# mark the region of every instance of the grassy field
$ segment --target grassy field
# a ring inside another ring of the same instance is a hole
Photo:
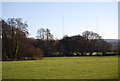
[[[42,60],[23,61],[14,61],[4,62],[2,63],[3,69],[3,74],[2,78],[5,79],[117,79],[118,77],[118,57],[116,56],[104,56],[96,57],[98,56],[95,56],[91,57],[47,57]]]

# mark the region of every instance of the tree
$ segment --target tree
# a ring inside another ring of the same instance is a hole
[[[71,47],[70,49],[71,45],[70,47],[71,38],[66,35],[67,36],[64,36],[60,43],[61,43],[61,46],[63,47],[61,47],[63,55],[66,56],[71,56]]]
[[[112,45],[104,40],[100,40],[98,44],[99,44],[99,48],[98,46],[99,49],[98,49],[101,53],[102,51],[102,55],[106,55],[106,51],[107,52],[112,50]]]
[[[11,31],[11,42],[12,54],[10,56],[11,59],[13,59],[17,58],[20,46],[20,40],[23,38],[27,38],[25,37],[29,34],[27,28],[28,26],[25,21],[24,23],[21,18],[15,18],[17,19],[13,18],[9,18],[7,21],[7,23]]]
[[[53,40],[53,36],[48,28],[47,30],[46,28],[46,40],[48,41],[49,40]]]
[[[2,24],[2,59],[5,60],[11,57],[12,53],[11,48],[12,44],[11,43],[11,30],[7,23],[3,20],[0,21]]]
[[[73,48],[70,48],[75,50],[73,52],[79,53],[76,55],[85,55],[86,49],[85,45],[86,41],[85,38],[79,35],[75,35],[77,36],[72,36],[71,39],[72,39],[71,43],[71,47]]]
[[[25,38],[23,42],[21,43],[22,49],[21,50],[22,52],[20,56],[19,55],[20,59],[22,57],[23,58],[24,56],[24,60],[34,60],[32,59],[36,60],[34,59],[38,60],[42,58],[43,56],[43,50],[39,48],[34,46],[35,39],[31,38]]]
[[[36,35],[37,39],[45,40],[49,41],[47,40],[53,40],[53,36],[50,31],[49,29],[39,28],[41,29],[38,29],[37,33],[37,37]]]
[[[86,42],[84,37],[83,37],[79,35],[75,35],[75,36],[68,37],[68,36],[63,37],[63,38],[64,39],[60,40],[61,48],[62,51],[64,56],[70,56],[79,55],[77,56],[81,55],[85,55],[85,42]]]
[[[34,40],[27,38],[28,35],[27,26],[26,22],[22,22],[22,19],[18,18],[17,19],[11,18],[6,21],[3,20],[1,21],[0,22],[2,22],[2,47],[3,45],[2,54],[3,54],[2,57],[3,57],[2,60],[15,60],[19,59],[23,57],[30,57],[32,59],[33,57],[39,59],[37,58],[41,58],[43,53],[42,49],[40,49],[34,46],[33,43]]]
[[[39,30],[38,28],[37,35],[37,40],[40,40],[38,42],[39,46],[37,45],[39,47],[43,46],[42,47],[42,48],[44,51],[44,55],[47,56],[52,56],[53,43],[54,39],[53,38],[53,33],[52,35],[49,29],[40,28]],[[42,42],[42,46],[41,44]]]
[[[87,50],[86,51],[90,53],[91,56],[94,51],[97,51],[98,47],[97,45],[98,41],[102,39],[102,37],[98,34],[91,31],[86,31],[82,33],[82,36],[86,38],[87,42],[87,45],[86,46]]]
[[[38,29],[37,34],[36,38],[37,36],[37,39],[45,40],[45,29],[44,28],[39,28],[41,29]]]

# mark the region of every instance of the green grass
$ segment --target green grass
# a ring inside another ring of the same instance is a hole
[[[2,63],[3,69],[3,73],[2,78],[5,79],[117,79],[118,77],[118,57],[116,56],[101,56],[99,57],[96,56],[92,57],[49,57],[45,58],[42,60],[24,61],[14,61],[4,62]]]

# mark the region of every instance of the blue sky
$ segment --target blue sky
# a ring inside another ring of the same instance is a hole
[[[83,32],[87,30],[91,31],[96,32],[102,36],[103,38],[107,39],[116,38],[114,39],[118,38],[118,3],[116,2],[3,2],[2,5],[2,15],[3,19],[12,18],[21,18],[24,20],[22,21],[27,21],[29,27],[28,28],[30,35],[30,37],[35,37],[38,29],[41,28],[46,28],[50,29],[52,33],[53,33],[55,38],[62,38],[63,35],[69,35],[67,36],[78,35],[78,34],[82,35],[82,31]],[[63,34],[62,33],[62,15],[64,15],[64,23]]]

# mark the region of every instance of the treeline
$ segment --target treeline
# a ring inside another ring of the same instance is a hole
[[[97,55],[101,56],[116,55],[118,54],[117,49],[114,49],[111,44],[107,42],[103,39],[102,38],[100,35],[91,31],[86,31],[82,33],[82,37],[81,35],[70,36],[70,37],[66,35],[66,37],[65,35],[62,39],[56,40],[50,40],[53,38],[49,39],[42,39],[45,38],[49,35],[47,35],[46,36],[45,31],[44,32],[42,31],[47,29],[40,28],[42,29],[39,29],[39,31],[41,30],[41,32],[37,33],[38,39],[36,39],[36,42],[34,44],[35,46],[44,50],[44,55],[48,57],[55,56],[90,56],[95,55],[99,56]],[[40,33],[44,33],[44,34],[42,34]],[[49,34],[51,34],[50,32]],[[94,54],[95,53],[97,54]]]
[[[40,49],[34,46],[33,43],[35,40],[36,39],[28,38],[28,33],[29,35],[27,28],[28,26],[25,21],[24,23],[21,18],[16,18],[18,19],[13,18],[9,18],[9,19],[5,21],[6,20],[2,20],[0,21],[2,29],[2,60],[19,60],[23,59],[26,60],[31,59],[29,60],[34,59],[41,59],[43,55],[42,56],[43,52],[42,49]]]
[[[60,56],[92,56],[96,51],[96,55],[110,55],[106,53],[110,52],[111,54],[111,52],[115,55],[119,54],[118,53],[118,49],[114,49],[111,44],[107,42],[98,34],[94,32],[90,31],[86,31],[82,33],[82,35],[69,36],[65,36],[61,39],[54,39],[54,37],[52,33],[51,33],[49,29],[40,28],[37,32],[37,39],[31,38],[28,37],[29,33],[27,29],[28,26],[26,22],[23,22],[21,18],[10,18],[6,20],[6,21],[2,19],[0,22],[1,23],[2,33],[2,60],[26,60],[37,59],[41,59],[44,55],[45,57]]]

